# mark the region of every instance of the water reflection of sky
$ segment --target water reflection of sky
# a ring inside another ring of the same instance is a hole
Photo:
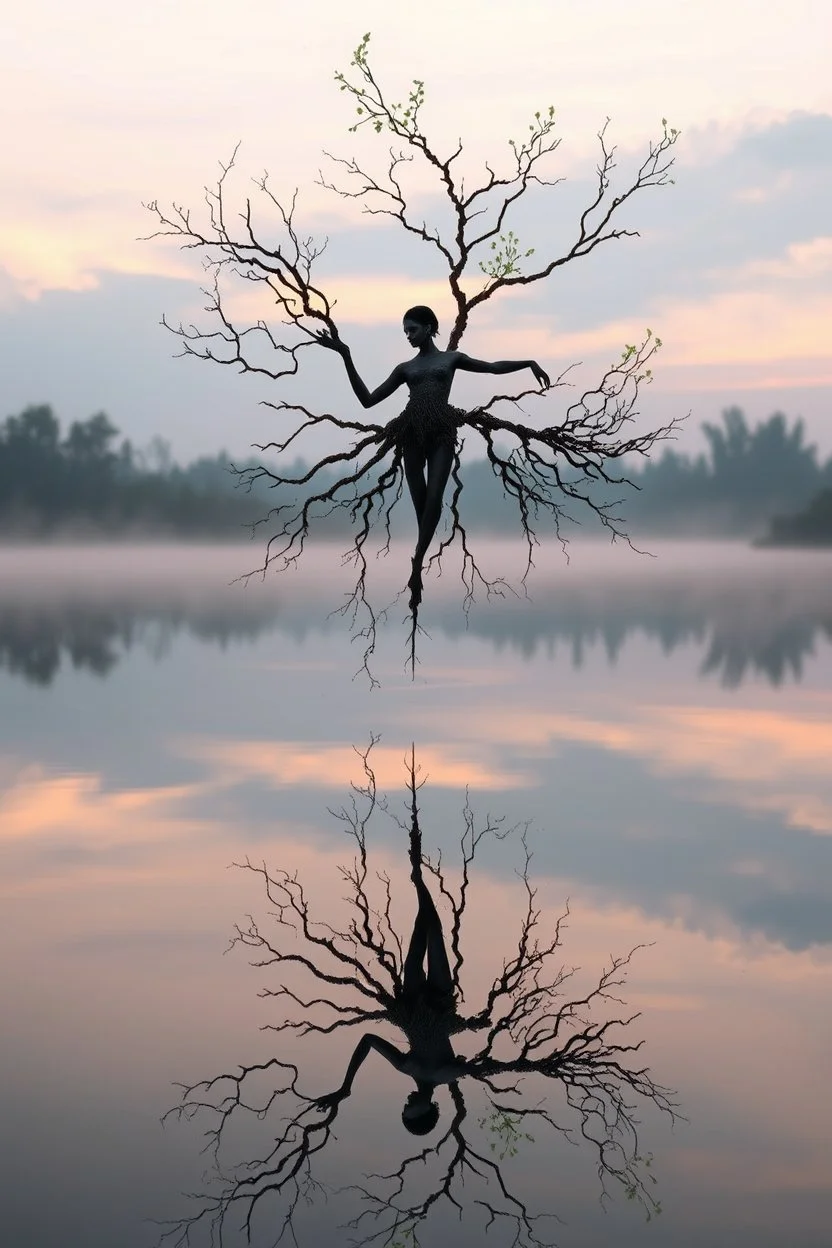
[[[832,582],[829,559],[675,546],[648,563],[624,551],[575,550],[572,563],[543,569],[533,600],[476,607],[465,633],[454,596],[428,604],[423,665],[414,684],[404,677],[404,632],[393,619],[378,654],[379,691],[351,679],[357,660],[340,620],[325,622],[333,586],[321,578],[305,594],[303,577],[227,587],[248,556],[234,551],[17,554],[0,556],[0,746],[4,1013],[3,1082],[10,1094],[0,1130],[9,1198],[5,1218],[11,1244],[138,1245],[153,1241],[141,1218],[179,1212],[177,1192],[200,1181],[194,1132],[157,1130],[172,1079],[207,1074],[267,1050],[257,976],[239,960],[219,956],[234,921],[260,903],[247,881],[225,867],[246,853],[289,865],[315,881],[323,908],[338,906],[340,832],[328,814],[355,775],[354,745],[379,732],[378,782],[397,792],[404,749],[414,739],[426,772],[425,827],[447,851],[454,845],[465,784],[477,809],[533,821],[534,867],[551,908],[570,895],[574,911],[565,955],[587,967],[634,943],[655,942],[634,967],[632,1001],[643,1008],[650,1063],[661,1081],[679,1088],[692,1124],[669,1135],[662,1123],[649,1122],[666,1212],[648,1228],[619,1204],[601,1218],[588,1171],[573,1155],[523,1158],[525,1179],[548,1193],[557,1174],[562,1243],[822,1245],[831,1219],[827,1101],[832,893]],[[482,857],[476,962],[499,964],[517,890],[508,851],[496,847]],[[396,1111],[388,1123],[383,1097],[349,1105],[353,1152],[395,1147]],[[378,865],[402,879],[405,865],[392,827],[379,826]],[[395,1073],[372,1069],[364,1084],[400,1100]],[[313,1054],[326,1087],[333,1083],[331,1052]]]

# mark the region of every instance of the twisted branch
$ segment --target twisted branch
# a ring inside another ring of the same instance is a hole
[[[638,1109],[646,1101],[676,1120],[680,1115],[672,1092],[658,1084],[638,1057],[644,1041],[628,1039],[628,1030],[640,1015],[623,1010],[621,994],[635,949],[612,960],[586,992],[568,990],[577,968],[562,965],[561,948],[569,906],[553,921],[545,921],[530,874],[532,857],[524,824],[510,829],[491,817],[480,827],[466,795],[456,884],[438,854],[433,860],[423,852],[418,795],[424,783],[413,747],[405,763],[407,778],[406,818],[378,791],[370,757],[377,738],[357,754],[364,775],[341,808],[332,811],[355,848],[350,864],[340,867],[350,919],[343,928],[314,918],[298,875],[244,862],[241,866],[258,874],[270,909],[271,933],[252,920],[237,928],[232,943],[256,951],[253,964],[277,980],[260,991],[279,1012],[263,1029],[273,1034],[328,1035],[345,1028],[391,1026],[402,985],[404,943],[391,924],[392,883],[388,873],[371,871],[367,847],[368,823],[380,813],[406,832],[411,871],[427,871],[451,912],[450,951],[456,997],[463,1000],[465,916],[476,853],[485,837],[519,834],[524,858],[517,872],[526,899],[514,952],[504,960],[479,1010],[448,1025],[454,1035],[482,1033],[481,1047],[459,1062],[459,1078],[449,1086],[454,1116],[435,1142],[422,1146],[385,1171],[372,1172],[333,1191],[316,1175],[315,1160],[331,1139],[344,1093],[316,1098],[301,1090],[298,1065],[275,1057],[182,1088],[182,1101],[166,1117],[209,1120],[204,1146],[215,1167],[219,1192],[200,1197],[196,1213],[165,1228],[164,1237],[184,1246],[205,1229],[220,1246],[230,1213],[237,1211],[248,1234],[257,1207],[277,1210],[273,1243],[294,1235],[299,1208],[315,1196],[359,1200],[361,1208],[345,1222],[353,1245],[419,1245],[418,1231],[440,1207],[480,1210],[484,1230],[500,1229],[515,1248],[545,1248],[553,1243],[545,1226],[555,1213],[534,1211],[513,1189],[501,1162],[550,1131],[554,1140],[588,1143],[594,1152],[602,1199],[616,1186],[653,1216],[661,1208],[652,1190],[651,1158],[641,1154]],[[225,1171],[220,1154],[234,1124],[247,1118],[276,1123],[278,1130],[264,1155]],[[488,1109],[477,1128],[493,1138],[484,1146],[469,1118],[461,1083],[482,1087]],[[315,989],[306,995],[284,981],[289,967],[300,971]],[[428,1191],[416,1192],[428,1174]]]
[[[506,289],[548,280],[558,269],[609,242],[638,234],[620,223],[622,209],[636,194],[669,184],[678,132],[663,121],[661,133],[628,177],[617,178],[617,150],[607,139],[608,121],[601,127],[594,187],[566,248],[524,272],[536,249],[522,246],[508,223],[519,200],[529,193],[551,191],[562,179],[550,169],[559,145],[554,107],[536,113],[523,141],[510,140],[510,158],[502,171],[486,162],[481,183],[468,190],[458,168],[462,140],[443,156],[420,127],[425,83],[414,79],[404,104],[390,102],[368,62],[369,34],[352,54],[353,77],[337,72],[338,86],[354,100],[358,118],[351,130],[366,126],[393,139],[385,173],[373,175],[351,158],[330,157],[346,182],[318,181],[341,197],[359,202],[366,213],[390,218],[440,256],[456,312],[447,347],[458,347],[474,309]],[[273,190],[266,173],[253,182],[274,221],[276,238],[263,239],[250,196],[236,214],[227,206],[228,180],[238,155],[236,148],[213,187],[204,190],[208,221],[202,225],[187,208],[175,204],[167,211],[155,200],[147,205],[157,224],[151,237],[171,237],[202,256],[209,276],[206,310],[218,328],[165,323],[180,338],[181,353],[280,382],[297,374],[321,331],[340,342],[331,299],[313,273],[328,244],[303,235],[296,223],[297,190],[286,202]],[[586,508],[612,539],[628,540],[618,501],[597,499],[593,486],[631,484],[616,465],[628,455],[648,455],[654,443],[675,436],[677,419],[642,434],[631,433],[641,387],[652,378],[648,364],[661,342],[648,331],[642,343],[630,345],[599,381],[543,427],[512,415],[539,392],[499,395],[464,417],[463,425],[483,439],[485,454],[503,493],[516,503],[527,555],[521,585],[531,568],[542,525],[563,544],[563,522],[579,523]],[[265,486],[293,495],[273,507],[252,527],[273,526],[258,573],[298,562],[313,528],[342,513],[353,527],[354,537],[342,560],[355,569],[354,586],[334,613],[344,615],[363,648],[360,668],[375,685],[371,667],[378,627],[393,605],[379,606],[368,595],[370,537],[378,527],[377,556],[389,552],[392,514],[402,495],[402,459],[397,419],[378,425],[280,400],[265,403],[289,424],[286,435],[257,446],[280,457],[291,447],[301,450],[305,434],[321,430],[339,433],[348,445],[320,458],[298,476],[264,466],[237,470],[242,488]],[[503,578],[488,579],[480,567],[462,519],[463,472],[457,452],[447,507],[448,530],[427,562],[439,575],[444,554],[457,542],[462,553],[463,609],[468,612],[478,589],[489,595],[514,592]],[[449,234],[413,214],[403,176],[414,160],[428,167],[452,216]],[[225,285],[253,282],[277,312],[240,327],[228,312]],[[420,623],[415,609],[411,611],[407,643],[409,667],[415,671]],[[572,364],[561,372],[548,396],[571,383]]]

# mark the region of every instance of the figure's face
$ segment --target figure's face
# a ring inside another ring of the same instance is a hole
[[[405,318],[403,322],[403,331],[410,345],[418,350],[425,342],[430,341],[431,335],[429,327],[409,318]]]

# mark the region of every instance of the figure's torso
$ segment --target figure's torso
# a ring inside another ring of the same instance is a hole
[[[443,402],[448,400],[454,375],[458,353],[454,351],[437,351],[424,354],[420,354],[402,364],[402,371],[412,399],[417,400],[423,398]]]
[[[462,1060],[455,1055],[449,1036],[461,1029],[461,1021],[455,1010],[452,996],[434,999],[427,993],[412,998],[400,997],[390,1013],[391,1020],[404,1032],[409,1044],[409,1051],[400,1069],[417,1080],[438,1084],[455,1081],[459,1077]]]

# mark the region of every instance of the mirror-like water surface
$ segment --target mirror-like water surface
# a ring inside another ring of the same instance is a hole
[[[258,1030],[274,1019],[263,976],[238,952],[221,957],[236,923],[270,908],[249,873],[226,869],[246,857],[299,873],[323,918],[342,916],[344,882],[337,869],[353,851],[328,809],[342,806],[371,736],[378,787],[403,804],[411,741],[428,782],[421,794],[425,847],[457,859],[466,787],[474,813],[529,825],[532,870],[543,915],[557,916],[570,898],[562,959],[590,973],[640,943],[625,993],[655,1079],[677,1091],[686,1124],[645,1112],[642,1145],[652,1155],[662,1213],[650,1222],[620,1195],[602,1212],[593,1159],[584,1147],[525,1141],[507,1164],[526,1196],[560,1216],[559,1245],[827,1245],[831,1214],[828,1111],[832,904],[832,557],[695,545],[654,546],[654,559],[619,548],[572,545],[570,562],[546,550],[524,597],[475,604],[467,624],[451,577],[428,583],[416,681],[407,678],[403,609],[390,612],[374,662],[380,689],[352,677],[360,661],[342,618],[327,618],[341,594],[336,551],[313,550],[304,573],[230,585],[253,562],[250,549],[113,548],[0,551],[0,822],[3,1010],[2,1241],[16,1245],[144,1248],[159,1234],[145,1219],[181,1217],[184,1191],[203,1191],[199,1124],[158,1124],[176,1097],[173,1080],[191,1081],[279,1053],[300,1059],[314,1095],[337,1086],[357,1036],[340,1034],[300,1041]],[[373,1054],[360,1071],[325,1164],[333,1185],[356,1181],[412,1142],[401,1125],[402,1076]],[[474,998],[511,953],[523,905],[517,841],[483,843],[473,873],[466,967]],[[379,821],[368,844],[373,869],[386,873],[403,928],[414,920],[405,839],[395,821]],[[350,1242],[335,1226],[334,1203],[314,1202],[297,1226],[301,1244]],[[483,1222],[469,1209],[461,1223],[438,1220],[422,1242],[481,1244]],[[377,571],[392,602],[403,563],[394,553]],[[447,1092],[439,1091],[444,1123],[453,1115]],[[268,1223],[256,1227],[264,1244],[277,1234]],[[498,1225],[488,1241],[511,1242]]]

